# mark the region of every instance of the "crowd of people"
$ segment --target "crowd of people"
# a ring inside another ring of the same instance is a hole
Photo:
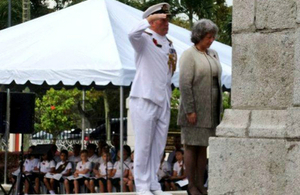
[[[34,190],[37,194],[41,193],[41,186],[45,186],[47,193],[53,194],[60,193],[71,194],[84,193],[88,192],[92,193],[99,192],[103,193],[106,192],[120,191],[122,178],[123,183],[123,192],[135,192],[134,179],[134,153],[128,145],[123,145],[123,157],[124,161],[123,168],[123,177],[121,178],[122,164],[120,160],[120,152],[119,147],[110,147],[104,142],[99,142],[98,145],[92,143],[87,145],[86,149],[81,150],[81,145],[77,144],[73,145],[73,151],[62,150],[58,153],[56,145],[53,145],[49,151],[40,157],[31,154],[34,149],[39,146],[33,146],[29,147],[23,166],[23,172],[28,176],[29,180],[24,180],[24,194],[30,194]],[[181,188],[175,182],[186,179],[184,162],[183,161],[183,151],[179,140],[175,146],[175,150],[169,154],[169,158],[166,160],[166,154],[162,157],[157,176],[162,187],[166,191],[177,190]],[[16,180],[16,172],[11,180]],[[33,185],[33,189],[29,187]]]

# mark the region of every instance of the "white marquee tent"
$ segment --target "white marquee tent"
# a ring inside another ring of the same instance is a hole
[[[136,9],[114,0],[89,0],[84,2],[13,27],[0,31],[0,84],[10,84],[14,81],[18,85],[22,85],[29,81],[31,84],[40,85],[46,83],[49,85],[56,85],[60,82],[66,86],[78,83],[82,86],[88,86],[93,82],[97,85],[104,86],[110,83],[119,86],[129,86],[133,80],[135,72],[134,57],[134,51],[130,44],[127,34],[132,27],[141,20],[142,12]],[[223,69],[222,81],[226,88],[231,88],[231,47],[215,41],[211,47],[216,50],[219,54]],[[173,41],[180,58],[181,53],[191,45],[190,38],[190,31],[171,24],[168,37]],[[173,79],[173,84],[178,87],[178,67]]]

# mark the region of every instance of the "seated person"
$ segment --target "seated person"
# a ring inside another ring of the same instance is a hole
[[[129,181],[128,177],[129,175],[130,166],[132,162],[131,159],[131,150],[130,146],[126,145],[124,145],[123,148],[123,152],[124,168],[125,166],[128,170],[128,173],[126,177],[125,175],[123,179],[124,183],[124,188],[126,188],[129,186],[127,185]],[[129,187],[128,189],[125,190],[128,191],[129,191]]]
[[[81,161],[80,154],[81,149],[81,145],[79,144],[74,144],[73,147],[73,155],[69,157],[68,161],[74,164],[72,165],[75,165],[74,170],[75,172],[75,168],[77,164],[77,163]]]
[[[95,167],[93,167],[97,169],[96,170],[99,168],[100,164],[102,164],[104,162],[102,158],[102,154],[108,151],[109,151],[109,147],[106,143],[104,144],[99,144],[98,147],[99,145],[98,152],[98,156],[99,156],[97,160],[96,161]],[[103,143],[101,142],[99,141],[99,143]]]
[[[96,164],[98,161],[98,157],[96,153],[96,145],[94,144],[89,144],[87,145],[88,157],[88,161],[94,164]]]
[[[106,143],[105,139],[100,139],[98,142],[98,147],[97,152],[99,157],[101,157],[104,149],[105,148],[108,146]]]
[[[109,150],[107,148],[107,151],[103,152],[102,155],[103,162],[101,163],[99,167],[94,169],[93,171],[95,176],[94,178],[90,180],[89,185],[90,186],[89,188],[92,193],[95,193],[95,182],[98,182],[100,190],[101,193],[106,192],[112,192],[112,187],[111,180],[107,180],[108,178],[111,174],[113,167],[112,163],[111,162]]]
[[[56,145],[54,144],[53,143],[51,149],[53,160],[56,162],[54,163],[58,163],[60,161],[60,157],[58,153],[57,155],[58,150],[56,149],[58,149]]]
[[[24,174],[28,177],[30,181],[35,181],[33,182],[38,183],[39,180],[38,179],[36,176],[37,175],[33,175],[34,169],[37,169],[39,163],[39,159],[35,158],[35,156],[30,154],[32,153],[33,149],[34,150],[36,146],[31,146],[30,148],[29,146],[27,157],[23,165],[23,170],[22,170]],[[27,180],[25,180],[24,194],[27,195],[29,192],[29,184]],[[34,191],[37,193],[39,193],[39,186],[34,185]],[[14,181],[15,180],[18,178],[14,177]]]
[[[120,188],[120,184],[122,169],[122,164],[120,160],[120,151],[118,151],[117,156],[117,160],[114,164],[114,165],[111,176],[110,178],[111,178],[112,185],[116,187],[118,191]],[[123,177],[122,179],[128,177],[128,170],[129,168],[123,163],[124,164],[123,169],[124,170]],[[124,184],[123,189],[123,191],[126,192],[126,187]]]
[[[158,176],[158,181],[159,181],[161,185],[163,190],[168,191],[170,190],[170,186],[168,180],[170,178],[171,174],[171,167],[168,162],[164,160],[166,155],[164,152],[162,159],[161,160],[161,161],[159,169],[157,174]]]
[[[128,189],[129,192],[133,192],[134,190],[134,152],[132,152],[131,155],[131,163],[129,165],[128,176],[127,180],[125,177],[124,180],[124,185],[127,185]]]
[[[60,159],[62,160],[58,163],[57,164],[54,173],[56,174],[60,174],[63,176],[59,179],[61,180],[57,180],[53,178],[49,178],[51,179],[45,177],[44,180],[45,185],[48,190],[50,193],[51,194],[55,194],[55,190],[57,187],[59,182],[63,182],[65,177],[70,175],[71,173],[72,167],[71,163],[67,161],[68,157],[68,151],[66,150],[62,150],[60,154]]]
[[[174,165],[173,169],[173,173],[171,177],[170,178],[171,190],[175,191],[176,190],[177,190],[176,182],[180,180],[186,179],[185,168],[183,160],[183,151],[181,150],[177,150],[176,153],[176,158],[177,162]]]
[[[80,152],[81,160],[78,164],[77,162],[76,170],[73,176],[74,176],[74,182],[73,180],[74,185],[74,189],[76,194],[79,193],[79,186],[84,184],[86,180],[89,180],[90,174],[91,169],[92,171],[91,162],[88,161],[88,154],[87,150],[83,150]],[[64,182],[66,190],[66,194],[70,194],[70,189],[69,180],[67,177]]]
[[[124,145],[123,148],[123,159],[126,167],[127,166],[128,168],[129,170],[129,166],[131,163],[131,150],[130,146],[126,145]]]
[[[34,146],[30,146],[27,151],[27,154],[24,155],[24,160],[23,167],[22,169],[24,173],[24,168],[23,170],[26,160],[26,159],[30,159],[31,158],[31,154],[33,150],[34,150],[36,146],[32,145]],[[20,173],[20,166],[18,163],[18,168],[14,169],[14,171],[12,173],[12,177],[10,179],[11,183],[12,183],[16,182],[18,174]]]
[[[111,157],[112,159],[112,163],[115,163],[117,160],[117,156],[118,152],[120,149],[120,139],[119,135],[115,134],[114,134],[112,138],[112,143],[113,147],[110,148]]]
[[[37,175],[35,182],[35,187],[36,185],[39,190],[39,187],[40,181],[44,182],[44,176],[48,173],[54,173],[55,169],[55,161],[53,159],[52,152],[50,151],[48,152],[42,156],[42,162],[39,162],[38,166],[35,169],[36,173],[35,171],[34,175]]]
[[[170,153],[169,154],[167,161],[171,167],[172,170],[173,168],[173,167],[176,162],[176,151],[180,150],[184,150],[182,148],[181,140],[181,136],[180,135],[176,135],[174,138],[174,151],[173,151]]]

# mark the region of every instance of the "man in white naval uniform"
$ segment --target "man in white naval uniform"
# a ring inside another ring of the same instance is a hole
[[[157,173],[160,165],[160,161],[165,148],[170,119],[171,80],[173,74],[176,68],[177,55],[172,43],[166,36],[168,32],[170,10],[170,5],[166,3],[161,3],[150,7],[143,13],[143,19],[129,34],[129,39],[135,51],[136,73],[132,86],[130,96],[130,111],[135,137],[134,175],[136,188],[138,194],[153,195],[169,195],[170,193],[163,192],[157,178]]]

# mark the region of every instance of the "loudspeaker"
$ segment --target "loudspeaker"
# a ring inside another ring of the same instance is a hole
[[[10,98],[11,96],[10,109],[11,113],[10,118],[10,133],[17,133],[30,134],[34,132],[34,118],[35,98],[35,94],[33,93],[24,93],[12,92]],[[2,121],[5,121],[6,117],[6,107],[7,99],[6,101],[7,96],[6,93],[2,92],[1,94],[0,92],[0,114],[1,114],[0,118],[0,122],[3,124],[0,129],[0,133],[5,133],[5,123]]]
[[[0,92],[0,133],[6,132],[5,131],[5,123],[6,117],[5,119],[6,115],[6,93]]]

